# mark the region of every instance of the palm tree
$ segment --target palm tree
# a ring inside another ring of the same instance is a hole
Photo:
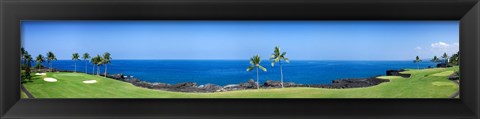
[[[27,68],[27,69],[31,67],[32,58],[30,54],[24,54],[24,58],[26,62]]]
[[[95,74],[96,61],[97,63],[96,59],[97,60],[96,57],[92,57],[90,61],[92,64],[92,75],[96,75]]]
[[[435,57],[431,60],[431,62],[436,63],[440,62],[439,61],[439,60],[437,56],[433,56]]]
[[[91,56],[87,53],[84,53],[82,57],[82,58],[85,62],[85,73],[89,74],[88,73],[87,71],[89,70],[87,70],[88,66],[87,67],[88,60],[90,57]]]
[[[418,63],[423,61],[418,57],[420,56],[416,56],[416,58],[413,62],[417,64],[417,69],[419,69],[419,67]]]
[[[93,58],[92,59],[92,63],[96,65],[97,67],[97,75],[101,74],[100,73],[100,67],[103,63],[102,58],[101,56],[97,54],[97,56]]]
[[[451,65],[459,65],[459,59],[460,55],[458,51],[457,53],[451,55],[449,59],[451,60],[449,60]]]
[[[281,87],[284,88],[283,77],[283,73],[282,64],[281,60],[283,60],[288,63],[289,63],[289,59],[287,58],[285,58],[286,52],[284,52],[280,54],[280,52],[281,52],[279,47],[277,45],[274,49],[274,54],[273,52],[270,58],[270,59],[272,62],[271,64],[273,68],[275,66],[273,65],[277,62],[279,63],[280,67],[281,84]]]
[[[103,58],[101,57],[102,56],[98,57],[97,61],[98,59],[97,68],[97,75],[100,75],[100,68],[104,63]]]
[[[24,48],[22,46],[21,49],[21,56],[23,56],[25,53],[26,52]],[[24,57],[22,57],[22,58],[23,58]]]
[[[78,53],[73,53],[72,56],[72,60],[74,60],[74,65],[75,69],[74,71],[76,74],[76,62],[78,61],[80,57]]]
[[[444,55],[443,53],[442,57],[444,60],[445,64],[449,63],[448,62],[448,56],[446,52],[444,52]]]
[[[21,51],[21,60],[24,65],[25,63],[24,55],[25,56],[24,54],[28,54],[26,50],[25,52],[25,50],[22,46]]]
[[[58,60],[57,59],[54,54],[50,51],[46,54],[47,58],[47,61],[50,67],[49,66],[49,71],[52,72],[52,66],[51,62],[54,60]]]
[[[22,47],[21,55],[21,59],[23,66],[25,66],[27,62],[27,59],[24,57],[26,57],[30,54],[28,52],[23,50],[23,49]]]
[[[111,63],[111,61],[112,57],[111,59],[110,54],[111,53],[105,52],[103,56],[102,63],[105,64],[105,71],[104,75],[106,78],[107,74],[107,65]]]
[[[258,55],[258,54],[254,56],[250,59],[250,62],[251,66],[250,66],[245,70],[250,71],[255,68],[256,68],[257,78],[257,83],[256,81],[257,87],[258,90],[259,88],[259,69],[263,70],[265,73],[267,70],[267,69],[260,65],[261,61],[261,59]]]
[[[44,56],[40,54],[36,57],[36,64],[37,62],[36,66],[39,66],[37,67],[39,71],[41,69],[39,68],[43,65],[42,64],[45,60]]]
[[[24,55],[23,53],[23,57],[25,61],[24,67],[25,65],[25,73],[23,78],[26,79],[31,80],[31,75],[30,77],[31,69],[30,70],[32,59],[31,55],[26,52],[25,53]]]

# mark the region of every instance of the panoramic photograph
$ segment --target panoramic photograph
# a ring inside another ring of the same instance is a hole
[[[219,21],[197,20],[164,20],[142,21],[104,20],[100,21],[90,20],[21,20],[21,57],[20,85],[22,99],[60,98],[447,98],[459,99],[460,80],[459,21],[279,21]]]

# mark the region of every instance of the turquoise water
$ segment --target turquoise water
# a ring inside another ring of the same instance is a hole
[[[248,60],[114,60],[108,66],[108,74],[114,74],[121,73],[127,75],[131,75],[144,81],[153,82],[160,82],[173,84],[183,82],[196,82],[199,84],[204,84],[211,83],[219,85],[236,84],[257,78],[255,70],[247,73],[246,68],[250,65]],[[283,63],[284,81],[305,84],[329,84],[332,80],[346,78],[363,78],[381,75],[385,75],[386,70],[391,69],[418,68],[412,61],[311,61],[303,60],[301,61],[292,61],[289,63]],[[260,71],[260,82],[262,83],[267,80],[280,80],[280,74],[278,64],[272,67],[269,61],[264,60],[261,65],[267,68],[267,72]],[[59,60],[53,62],[52,67],[63,70],[74,70],[74,62],[71,60]],[[77,61],[77,72],[85,72],[85,61]],[[418,64],[420,68],[425,68],[429,66],[433,66],[436,64],[429,62],[423,62]],[[92,73],[92,64],[87,64],[88,73]],[[104,71],[102,66],[101,71]]]

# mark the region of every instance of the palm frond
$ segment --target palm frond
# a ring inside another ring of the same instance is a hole
[[[280,50],[279,46],[276,46],[274,49],[274,53],[276,54],[280,54]]]
[[[288,63],[290,63],[289,59],[287,58],[283,58],[284,61]]]
[[[264,67],[260,65],[258,67],[265,72],[268,70]]]
[[[89,53],[84,53],[82,57],[85,61],[86,60],[90,58],[90,57]]]
[[[250,68],[252,67],[259,66],[260,62],[261,64],[261,58],[257,55],[259,54],[256,55],[251,58],[250,57],[250,62],[251,66],[247,69],[247,71],[252,70]]]
[[[250,71],[255,68],[254,67],[254,66],[249,66],[246,70],[246,71]]]
[[[274,61],[276,62],[279,62],[281,58],[280,57],[277,57],[277,59],[276,57]]]
[[[80,57],[78,53],[74,53],[73,55],[72,53],[72,60],[79,60]]]
[[[257,65],[261,63],[261,59],[258,55],[258,54],[254,56],[251,61],[252,61],[253,64]]]
[[[286,54],[286,52],[283,52],[280,56],[280,57],[284,57]]]
[[[42,56],[44,55],[39,54],[36,58],[36,62],[43,63],[45,60],[46,59]]]
[[[275,53],[272,53],[270,57],[270,60],[277,58],[276,57]]]

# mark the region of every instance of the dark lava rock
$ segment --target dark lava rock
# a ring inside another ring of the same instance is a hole
[[[263,86],[266,87],[282,87],[282,85],[280,81],[277,81],[267,80],[264,84]]]
[[[194,82],[182,82],[184,83],[179,83],[172,86],[172,88],[181,88],[192,87],[196,87],[196,83]]]
[[[205,84],[203,88],[201,89],[203,89],[207,92],[217,92],[224,91],[224,88],[221,86],[213,84]]]
[[[251,79],[247,82],[238,84],[232,84],[224,86],[223,87],[218,85],[212,84],[207,84],[199,86],[194,82],[185,82],[172,85],[165,83],[153,83],[142,81],[136,78],[130,77],[126,77],[122,74],[116,74],[112,75],[107,75],[107,77],[118,80],[128,82],[136,86],[151,89],[163,90],[179,92],[212,92],[229,91],[236,90],[253,89],[257,89],[257,85],[255,80]],[[375,76],[371,78],[349,79],[333,80],[331,84],[297,84],[293,82],[284,82],[284,87],[307,87],[328,88],[347,88],[366,87],[370,86],[377,85],[384,82],[388,82],[390,80],[376,78]],[[281,88],[281,82],[279,81],[267,80],[264,84],[259,87],[264,88]],[[389,70],[386,75],[397,75],[410,77],[411,76],[398,73],[405,70]]]
[[[297,84],[293,82],[284,82],[284,87],[309,87],[307,85],[303,84]]]
[[[450,80],[459,80],[460,78],[460,76],[456,73],[454,73],[448,76],[449,81]]]
[[[345,88],[350,88],[367,87],[377,85],[384,82],[389,82],[389,80],[385,79],[381,79],[374,77],[370,78],[366,78],[354,79],[346,79],[334,80],[333,79],[332,84],[311,84],[306,86],[310,87],[329,88],[334,88],[338,89]]]
[[[387,70],[386,73],[387,76],[398,76],[396,75],[400,74],[400,72],[406,71],[402,69],[403,70]]]
[[[227,85],[223,87],[224,89],[224,90],[228,91],[237,90],[241,90],[246,89],[238,84],[230,84],[228,85]]]
[[[438,68],[443,68],[452,67],[447,63],[440,63],[435,66]]]
[[[184,87],[180,88],[172,88],[166,89],[170,91],[183,92],[206,92],[204,90],[200,89],[197,87]]]
[[[123,74],[116,74],[112,75],[109,75],[106,77],[118,80],[122,80],[125,79]]]
[[[153,85],[152,88],[155,89],[166,89],[170,87],[170,85],[165,83],[153,83],[155,84],[151,84]]]
[[[239,86],[245,89],[252,89],[257,88],[257,85],[253,79],[251,79],[246,83],[240,83]]]
[[[407,71],[405,70],[401,69],[403,70],[387,70],[386,73],[387,76],[400,76],[404,78],[408,78],[412,75],[410,74],[403,74],[399,72]]]
[[[141,81],[139,82],[134,82],[132,83],[133,85],[146,88],[153,89],[153,85],[152,84],[148,82]]]
[[[133,79],[129,79],[128,82],[135,83],[136,82],[140,82],[140,80],[136,78],[131,78]]]
[[[197,87],[195,82],[182,82],[184,83],[180,83],[173,85],[167,87],[169,88],[165,89],[171,91],[184,92],[203,92],[205,91],[201,91],[201,89]]]

